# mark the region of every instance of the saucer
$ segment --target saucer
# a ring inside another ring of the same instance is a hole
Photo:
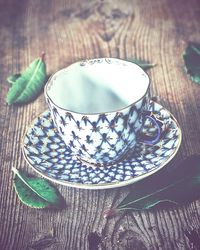
[[[32,122],[32,124],[27,130],[22,142],[22,150],[25,158],[28,163],[33,169],[44,177],[59,184],[80,188],[91,189],[104,189],[120,187],[128,185],[140,180],[154,173],[168,164],[176,154],[180,146],[182,138],[182,135],[180,127],[178,123],[171,113],[158,103],[151,101],[150,110],[165,124],[166,128],[159,142],[154,145],[147,145],[143,143],[137,143],[137,144],[133,151],[129,152],[124,159],[117,163],[107,167],[99,167],[89,166],[77,160],[71,153],[70,149],[66,148],[65,144],[59,135],[48,110],[44,112]],[[145,134],[152,133],[153,128],[150,121],[146,121],[144,128]]]

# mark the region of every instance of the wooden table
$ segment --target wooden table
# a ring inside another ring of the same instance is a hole
[[[32,120],[47,108],[42,93],[34,102],[21,106],[7,106],[5,99],[9,87],[6,81],[7,76],[21,71],[45,50],[48,75],[80,59],[101,57],[134,58],[140,58],[158,64],[148,72],[152,80],[152,95],[160,98],[159,102],[173,113],[181,125],[183,134],[183,139],[181,148],[176,158],[177,162],[189,155],[200,152],[200,86],[191,82],[185,73],[182,55],[188,41],[200,42],[200,2],[196,0],[185,1],[157,0],[152,1],[138,0],[111,1],[63,0],[28,0],[24,1],[0,0],[0,80],[1,84],[0,95],[0,141],[1,145],[0,158],[0,213],[1,217],[0,230],[0,250],[47,249],[88,249],[92,250],[97,249],[139,249],[192,249],[188,239],[184,233],[186,229],[192,230],[200,227],[200,202],[196,201],[182,206],[157,208],[146,211],[131,212],[127,214],[122,213],[109,220],[103,217],[104,211],[111,206],[116,206],[130,190],[132,186],[107,190],[83,190],[55,184],[67,202],[67,208],[60,211],[42,210],[32,209],[22,204],[17,197],[13,187],[13,178],[12,167],[23,169],[36,176],[38,175],[25,163],[22,154],[20,144],[21,139]]]

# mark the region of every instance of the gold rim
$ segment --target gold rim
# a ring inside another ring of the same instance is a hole
[[[53,177],[49,177],[49,176],[36,169],[32,163],[29,160],[24,150],[25,145],[24,144],[24,140],[29,128],[33,125],[35,120],[42,115],[45,111],[36,117],[28,127],[23,137],[22,138],[21,146],[23,155],[26,161],[30,167],[34,169],[37,173],[41,175],[45,178],[50,180],[51,181],[65,186],[78,188],[85,189],[95,189],[93,190],[102,189],[108,189],[126,186],[132,184],[145,178],[149,176],[163,168],[165,166],[174,158],[178,151],[180,147],[182,140],[182,132],[179,124],[175,117],[171,114],[171,112],[166,109],[161,105],[156,102],[153,102],[164,108],[170,115],[170,117],[177,127],[178,137],[179,142],[176,148],[169,158],[166,159],[158,168],[151,170],[147,173],[134,177],[126,181],[117,181],[113,183],[97,184],[88,184],[76,183],[54,179]]]
[[[48,98],[51,102],[53,105],[62,110],[68,112],[85,116],[85,115],[88,116],[98,115],[107,114],[105,115],[111,114],[116,112],[120,112],[126,109],[140,101],[147,95],[148,95],[148,92],[150,92],[150,87],[151,83],[149,75],[137,64],[132,62],[121,59],[115,58],[97,58],[100,59],[114,59],[120,60],[129,64],[134,64],[138,66],[144,73],[148,78],[148,86],[146,91],[145,91],[144,95],[134,102],[133,102],[126,106],[121,108],[121,109],[104,112],[92,113],[86,113],[78,112],[66,109],[61,107],[56,104],[55,103],[49,95],[48,92],[47,88],[49,84],[50,84],[53,79],[51,79],[59,73],[67,69],[68,67],[62,69],[58,71],[52,75],[51,76],[48,80],[44,88],[44,92],[45,98]],[[82,62],[80,61],[79,61],[72,64],[71,65]],[[95,58],[93,59],[88,59],[91,60],[95,60]]]

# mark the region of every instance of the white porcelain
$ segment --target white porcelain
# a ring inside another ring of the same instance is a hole
[[[133,63],[118,59],[110,58],[99,58],[75,63],[66,68],[59,71],[52,76],[45,87],[45,95],[54,123],[58,130],[63,140],[67,146],[77,158],[87,163],[102,166],[110,165],[120,160],[129,150],[134,148],[138,139],[138,134],[142,127],[144,120],[144,111],[148,110],[150,101],[149,92],[150,81],[148,75],[137,65]]]

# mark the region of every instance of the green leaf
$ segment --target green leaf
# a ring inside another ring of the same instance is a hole
[[[14,104],[21,104],[29,102],[33,100],[38,96],[42,89],[44,85],[46,78],[46,66],[43,60],[44,54],[43,54],[41,58],[35,59],[25,70],[25,71],[20,74],[8,77],[8,82],[10,82],[12,86],[11,87],[8,92],[7,97],[7,102],[9,105]]]
[[[14,168],[12,169],[15,174],[14,182],[14,186],[20,200],[25,204],[33,208],[37,208],[56,207],[61,208],[63,205],[63,199],[61,195],[58,192],[47,180],[40,178],[34,177],[30,177],[25,173],[21,171]]]
[[[128,210],[141,210],[148,209],[163,202],[167,203],[178,204],[183,204],[187,202],[193,201],[200,197],[200,155],[193,155],[185,160],[177,167],[172,172],[168,173],[163,172],[155,174],[139,182],[132,185],[131,191],[119,205],[114,209],[109,210],[106,212],[108,216],[111,215],[117,211]]]
[[[189,73],[190,78],[196,83],[200,84],[200,44],[192,42],[190,42],[187,47],[184,53],[183,52],[183,57],[185,64],[185,68],[188,75]]]
[[[136,64],[142,68],[143,70],[147,70],[155,66],[156,66],[156,64],[152,64],[143,60],[137,59],[129,59],[127,60]]]

